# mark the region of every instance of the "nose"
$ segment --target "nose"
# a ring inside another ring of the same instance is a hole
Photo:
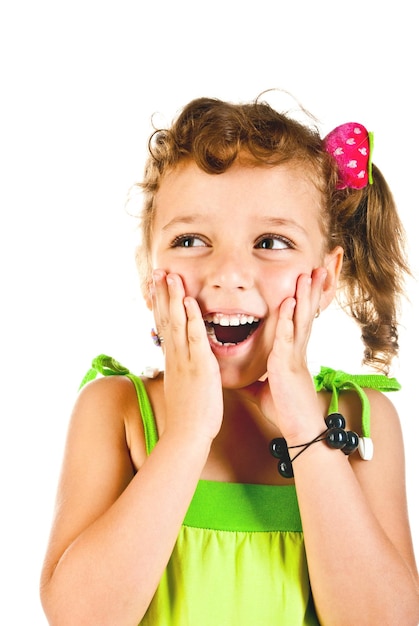
[[[232,290],[239,289],[243,290],[251,288],[253,284],[252,266],[251,261],[247,256],[236,249],[225,252],[214,253],[209,261],[207,278],[210,286],[214,288],[221,288],[227,290]]]

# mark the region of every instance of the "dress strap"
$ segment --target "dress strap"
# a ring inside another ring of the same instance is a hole
[[[367,374],[351,375],[339,370],[336,370],[322,366],[320,371],[314,378],[315,390],[319,391],[323,389],[332,392],[332,396],[329,408],[329,413],[338,412],[338,404],[339,392],[343,390],[352,389],[356,391],[360,397],[362,408],[362,428],[364,437],[370,437],[370,404],[364,388],[374,389],[384,392],[397,391],[401,389],[400,383],[394,378],[390,378],[382,374]]]
[[[96,378],[98,374],[105,376],[111,376],[120,375],[125,376],[132,381],[136,390],[142,420],[144,429],[147,455],[149,454],[158,441],[158,434],[155,419],[145,386],[141,378],[130,373],[130,371],[113,358],[103,354],[93,359],[91,367],[86,374],[81,382],[80,389],[86,384]]]
[[[370,404],[364,388],[374,389],[384,392],[396,391],[401,389],[400,383],[394,378],[390,378],[382,374],[362,374],[354,375],[327,367],[322,366],[319,373],[313,377],[316,392],[325,389],[332,393],[331,401],[329,407],[329,413],[338,412],[339,391],[351,389],[357,392],[361,401],[362,411],[362,435],[370,438]],[[158,436],[154,414],[143,382],[141,378],[130,373],[130,371],[110,356],[102,354],[92,360],[92,365],[82,380],[80,388],[96,378],[98,374],[104,376],[125,375],[133,382],[137,395],[144,428],[147,454],[149,454],[157,442]]]
[[[102,354],[93,359],[93,360],[90,368],[84,377],[79,388],[80,389],[86,384],[96,378],[99,373],[104,376],[121,375],[125,375],[129,374],[129,370],[123,366],[117,361],[111,357],[103,354]]]

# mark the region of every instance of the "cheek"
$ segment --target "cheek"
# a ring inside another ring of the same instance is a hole
[[[196,273],[190,270],[190,268],[184,271],[184,268],[177,266],[172,267],[166,268],[165,267],[166,271],[178,274],[182,281],[185,291],[185,295],[197,298],[197,296],[200,292],[202,288],[202,282],[199,278]]]
[[[151,258],[152,265],[152,269],[158,269],[163,271],[167,274],[172,273],[180,276],[184,285],[187,295],[193,295],[192,291],[194,283],[193,273],[191,270],[190,264],[184,262],[180,259],[174,259],[172,258],[168,259],[166,254],[163,254],[153,251]]]
[[[297,271],[289,271],[287,272],[274,272],[270,273],[268,272],[264,274],[264,292],[266,295],[266,299],[273,308],[277,309],[284,299],[295,296],[297,279],[300,273]]]
[[[199,286],[197,281],[192,277],[180,272],[178,272],[182,280],[184,287],[185,295],[190,296],[196,298],[199,291]]]

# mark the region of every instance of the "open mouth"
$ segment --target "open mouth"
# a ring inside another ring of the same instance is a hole
[[[250,337],[260,324],[260,320],[250,315],[241,314],[233,315],[227,315],[219,313],[207,315],[204,319],[208,336],[212,342],[222,346],[236,345],[245,341]]]

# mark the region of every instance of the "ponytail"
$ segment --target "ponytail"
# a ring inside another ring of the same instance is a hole
[[[336,243],[344,247],[344,258],[338,297],[340,304],[346,309],[359,325],[365,347],[363,363],[388,373],[392,359],[398,354],[398,319],[400,299],[403,294],[403,273],[409,274],[408,264],[404,253],[405,235],[390,189],[378,168],[372,165],[373,183],[359,190],[348,189],[336,191],[332,200],[332,236]]]

